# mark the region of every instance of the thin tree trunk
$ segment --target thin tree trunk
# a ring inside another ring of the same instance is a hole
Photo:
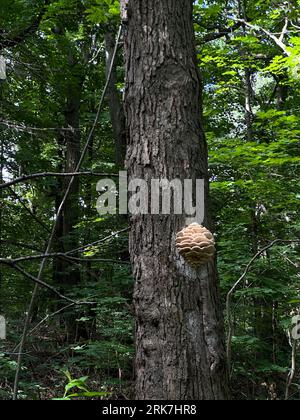
[[[253,141],[253,119],[252,100],[253,94],[251,80],[251,70],[247,68],[245,70],[245,119],[247,130],[247,139],[248,143]]]
[[[69,76],[68,86],[66,87],[65,110],[64,108],[65,126],[70,129],[64,133],[64,137],[59,137],[59,145],[64,150],[64,154],[63,168],[66,173],[72,173],[76,169],[80,156],[80,106],[83,83],[82,69],[69,46],[68,52]],[[58,246],[55,248],[59,252],[66,252],[78,248],[78,238],[76,234],[75,227],[79,221],[79,197],[80,179],[76,178],[73,183],[68,197],[65,202],[64,206],[57,225],[56,234]],[[54,281],[60,286],[63,291],[80,283],[81,277],[80,269],[75,265],[63,260],[57,260],[54,264]],[[73,310],[62,315],[61,323],[65,324],[66,336],[66,341],[73,342],[78,334],[78,324],[76,320],[77,317]],[[58,188],[55,198],[55,203],[57,211],[70,180],[67,176],[64,180],[58,180]]]
[[[252,73],[251,68],[246,67],[245,70],[244,88],[245,90],[245,120],[247,136],[247,141],[252,143],[253,139],[253,116],[254,118],[252,105],[253,99],[253,92],[251,80]],[[247,21],[247,17],[245,4],[245,0],[238,0],[238,14],[240,19]],[[243,45],[240,53],[246,60],[247,58],[248,52]],[[244,23],[242,27],[244,37],[248,36],[247,35],[246,26]]]
[[[72,127],[73,131],[68,131],[65,138],[66,144],[66,162],[65,171],[70,174],[76,169],[80,156],[80,134],[79,130],[80,112],[80,100],[82,84],[80,80],[78,83],[70,88],[69,95],[67,102],[65,114],[65,123],[67,127]],[[78,238],[75,231],[75,227],[79,221],[79,178],[74,180],[68,197],[63,208],[62,226],[63,236],[63,247],[65,252],[78,248]],[[62,287],[65,289],[80,283],[81,274],[79,268],[65,261],[64,260],[63,265]],[[78,325],[76,321],[77,315],[71,310],[69,314],[65,313],[64,318],[66,328],[67,340],[72,343],[76,338],[78,334]],[[67,177],[64,181],[64,192],[70,180],[69,180]]]
[[[195,271],[183,263],[175,250],[175,235],[185,224],[185,215],[172,215],[166,216],[132,216],[130,248],[135,280],[134,298],[136,319],[136,399],[215,400],[227,399],[227,377],[223,336],[223,328],[215,264],[211,263]],[[128,6],[128,26],[125,39],[126,77],[126,98],[125,105],[129,135],[129,143],[127,153],[127,166],[130,178],[141,178],[149,181],[154,178],[206,179],[206,193],[208,189],[207,149],[201,124],[201,84],[197,68],[192,15],[193,5],[192,0],[130,0]]]
[[[106,71],[107,77],[110,73],[110,82],[108,86],[107,93],[109,108],[115,143],[115,159],[116,163],[120,168],[125,166],[124,164],[126,149],[125,116],[122,102],[116,85],[117,81],[117,67],[115,62],[111,71],[112,60],[115,48],[115,33],[110,31],[105,34],[106,62]]]
[[[281,111],[282,110],[284,110],[286,105],[286,101],[288,97],[289,91],[289,87],[287,83],[286,82],[287,77],[285,76],[277,76],[277,83],[278,83],[276,91],[277,103],[277,109]]]

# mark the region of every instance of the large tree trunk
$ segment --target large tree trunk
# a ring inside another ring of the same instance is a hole
[[[132,217],[130,245],[135,281],[134,297],[136,317],[136,399],[218,400],[227,398],[227,380],[222,318],[218,290],[215,262],[194,270],[187,266],[179,256],[175,248],[175,235],[185,224],[185,215],[152,216],[139,216]],[[126,77],[126,97],[125,104],[129,137],[127,156],[127,166],[130,178],[141,178],[149,181],[154,178],[206,179],[206,193],[208,189],[207,149],[201,124],[201,84],[197,68],[192,15],[192,0],[130,0],[128,6],[128,24],[125,39]],[[206,213],[206,226],[209,218]]]

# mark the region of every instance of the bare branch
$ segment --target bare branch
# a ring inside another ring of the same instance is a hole
[[[290,22],[292,26],[296,29],[297,29],[298,32],[300,30],[300,26],[295,24],[292,22]]]
[[[119,265],[117,264],[124,265],[128,265],[132,264],[128,261],[116,260],[110,259],[92,258],[80,258],[68,256],[63,254],[61,257],[74,261],[82,262],[86,263],[87,262],[98,262],[114,264]]]
[[[125,228],[106,237],[102,239],[89,244],[83,246],[74,250],[68,251],[66,254],[67,256],[72,254],[80,252],[84,252],[87,248],[92,248],[90,247],[96,246],[113,238],[122,233],[128,232],[130,230],[129,226],[128,228]]]
[[[283,42],[285,35],[286,35],[289,23],[289,20],[287,16],[285,19],[285,23],[283,27],[282,31],[279,38],[280,42]]]
[[[28,208],[21,197],[10,187],[9,188],[9,189],[15,198],[22,206],[31,217],[47,232],[49,233],[51,232],[49,228],[31,211],[32,210]]]
[[[210,42],[214,40],[216,40],[228,35],[233,34],[234,31],[241,27],[242,23],[240,22],[235,23],[232,27],[226,28],[220,28],[219,27],[218,32],[209,33],[204,36],[201,40],[201,42],[205,43]]]
[[[27,182],[27,181],[39,178],[60,177],[76,177],[83,176],[104,177],[116,177],[119,175],[115,174],[103,173],[99,173],[88,171],[84,172],[64,173],[47,172],[25,175],[8,182],[1,184],[0,185],[0,189],[4,189],[15,185],[20,183]]]
[[[287,262],[295,268],[295,269],[300,270],[300,267],[299,263],[296,263],[290,260],[287,256],[283,255],[281,255]]]
[[[240,19],[232,17],[227,17],[230,19],[237,22],[240,22],[251,29],[257,32],[262,32],[267,35],[270,39],[272,39],[275,44],[283,51],[286,56],[290,57],[292,52],[288,51],[287,47],[283,42],[282,32],[280,38],[278,38],[272,33],[267,30],[266,29],[256,25],[253,25],[245,20],[246,19]],[[284,34],[285,32],[286,34],[286,28],[285,30]]]
[[[76,305],[73,303],[70,304],[60,309],[53,313],[48,315],[44,318],[32,329],[27,333],[27,337],[31,335],[42,325],[49,319],[54,317],[59,314],[72,307]],[[14,348],[13,353],[14,355],[17,351],[18,352],[20,345],[20,343]],[[19,355],[19,353],[16,354]]]
[[[5,264],[17,270],[27,278],[34,282],[34,283],[39,285],[47,289],[53,293],[60,298],[75,305],[92,305],[96,303],[94,302],[82,302],[76,301],[61,294],[60,292],[50,285],[46,283],[40,279],[33,276],[29,273],[26,271],[12,260],[6,259],[0,259],[0,263]]]
[[[95,258],[81,258],[73,257],[67,254],[63,253],[51,253],[47,254],[43,254],[35,255],[20,257],[14,259],[10,258],[0,258],[0,264],[11,264],[13,265],[24,262],[45,259],[63,258],[63,259],[86,263],[89,262],[101,262],[105,263],[129,265],[130,263],[127,261],[115,260],[111,259]]]
[[[2,125],[8,128],[15,130],[15,131],[28,132],[32,134],[34,132],[40,133],[41,132],[73,132],[79,130],[72,127],[45,127],[41,128],[37,127],[29,127],[22,124],[21,125],[10,121],[0,120],[0,125]]]

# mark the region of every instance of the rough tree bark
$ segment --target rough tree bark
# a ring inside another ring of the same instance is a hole
[[[223,337],[223,328],[215,263],[211,263],[196,271],[187,266],[179,256],[175,248],[175,235],[185,224],[185,216],[172,215],[166,216],[133,216],[131,222],[130,247],[135,280],[134,296],[136,319],[136,399],[216,400],[227,399],[227,378]],[[129,141],[126,163],[130,178],[141,178],[149,181],[154,178],[206,179],[206,194],[208,190],[208,168],[207,148],[201,124],[201,84],[197,68],[192,15],[193,0],[129,0],[125,44],[126,76],[125,106]],[[209,225],[207,212],[205,224]]]

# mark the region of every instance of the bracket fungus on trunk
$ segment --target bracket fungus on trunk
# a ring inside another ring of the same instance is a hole
[[[192,223],[177,234],[176,242],[176,246],[178,249],[180,254],[193,268],[197,268],[207,263],[213,259],[215,252],[215,243],[213,235],[210,231],[201,225],[197,223]]]

